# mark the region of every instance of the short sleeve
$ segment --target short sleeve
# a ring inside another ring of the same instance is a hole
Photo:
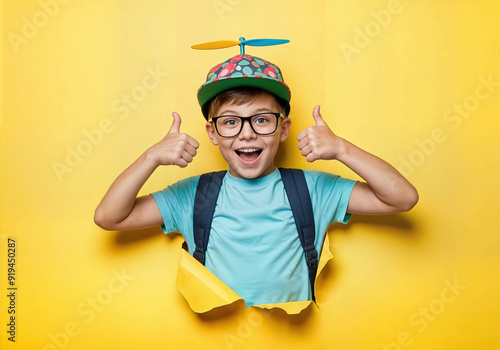
[[[316,222],[321,222],[326,225],[336,222],[345,224],[349,221],[351,214],[347,213],[347,209],[352,191],[357,181],[345,178],[329,173],[317,171],[305,171],[306,179],[310,193],[315,215]]]
[[[163,221],[161,227],[164,233],[167,234],[171,232],[179,232],[183,234],[190,229],[189,227],[192,222],[192,215],[197,184],[199,180],[199,176],[196,176],[187,178],[167,187],[163,190],[151,193],[150,194],[154,199],[160,211]]]

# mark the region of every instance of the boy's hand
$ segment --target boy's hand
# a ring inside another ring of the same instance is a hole
[[[180,167],[186,167],[193,159],[193,158],[197,153],[197,148],[199,147],[199,143],[195,139],[188,135],[180,132],[181,118],[179,114],[173,111],[173,121],[170,129],[165,137],[159,142],[149,149],[157,165],[177,165]]]
[[[320,105],[315,105],[313,112],[313,117],[315,121],[315,126],[309,127],[298,134],[297,138],[299,142],[297,147],[301,150],[301,154],[305,157],[308,162],[312,162],[319,159],[328,160],[338,159],[342,152],[343,148],[342,139],[334,134],[323,119],[320,113]]]

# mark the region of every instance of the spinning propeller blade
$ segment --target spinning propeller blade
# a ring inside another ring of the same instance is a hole
[[[250,39],[252,40],[247,40],[243,42],[243,44],[251,46],[270,46],[275,45],[284,44],[289,42],[289,40],[281,39]]]
[[[241,44],[241,42],[240,41],[226,40],[219,40],[221,41],[216,41],[208,42],[191,46],[194,49],[206,50],[211,49],[217,49],[230,47],[235,46]]]
[[[289,40],[283,39],[255,39],[247,40],[243,37],[239,37],[239,41],[225,40],[216,41],[208,42],[191,46],[194,49],[199,49],[203,50],[214,49],[226,48],[238,45],[240,46],[240,53],[243,54],[245,53],[244,47],[245,45],[254,46],[269,46],[283,44],[290,42]]]

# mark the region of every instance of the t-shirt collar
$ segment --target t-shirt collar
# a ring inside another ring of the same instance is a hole
[[[252,179],[239,178],[234,176],[230,174],[228,169],[226,176],[227,181],[228,181],[232,184],[255,187],[255,186],[259,186],[268,184],[274,181],[278,178],[280,177],[280,175],[279,170],[275,167],[274,171],[270,174],[260,178]]]

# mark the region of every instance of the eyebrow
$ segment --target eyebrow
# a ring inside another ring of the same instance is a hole
[[[262,112],[272,112],[271,109],[264,107],[258,109],[253,111],[253,115],[254,114]],[[233,113],[234,115],[238,115],[238,112],[234,110],[225,110],[221,112],[220,115],[223,115],[225,113]]]

